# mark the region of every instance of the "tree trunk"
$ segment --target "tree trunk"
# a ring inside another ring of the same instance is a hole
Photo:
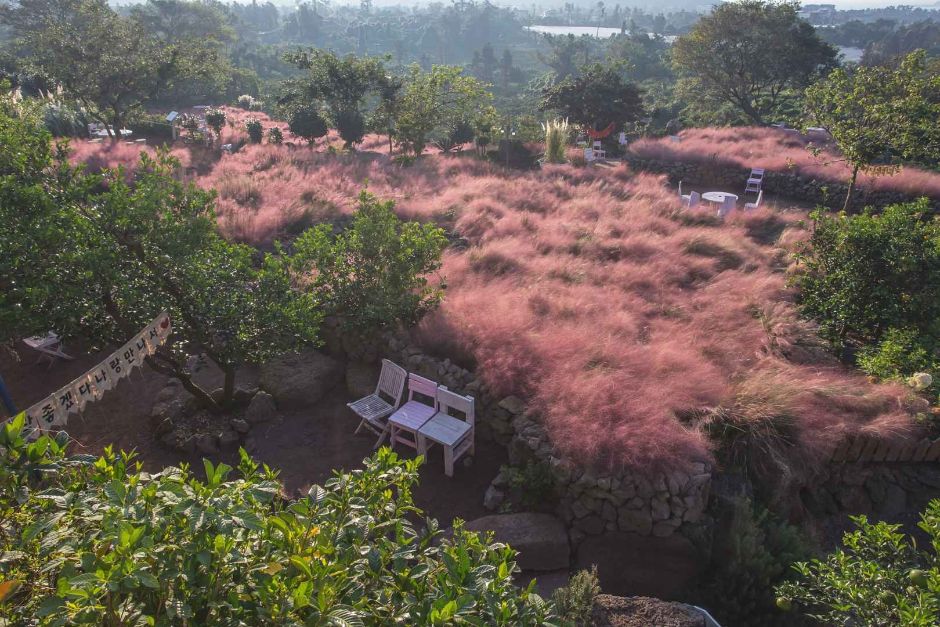
[[[223,409],[221,405],[215,401],[209,393],[193,381],[191,376],[171,357],[157,353],[147,357],[146,361],[150,367],[158,373],[173,377],[180,381],[184,389],[195,397],[201,406],[216,414],[222,413]]]
[[[856,184],[857,176],[859,170],[859,166],[855,165],[853,169],[852,174],[843,207],[843,211],[848,212],[853,195],[854,189]]]

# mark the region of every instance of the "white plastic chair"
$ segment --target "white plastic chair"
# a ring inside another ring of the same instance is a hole
[[[418,453],[426,457],[428,448],[436,443],[443,446],[445,473],[448,477],[453,477],[454,463],[465,454],[473,455],[475,447],[474,443],[475,431],[475,402],[473,397],[460,395],[450,391],[445,386],[439,386],[437,394],[439,411],[418,430]],[[462,417],[453,415],[462,413]]]
[[[606,159],[606,151],[603,147],[601,141],[593,141],[593,150],[595,158]]]
[[[398,442],[418,450],[418,439],[417,432],[438,410],[437,392],[438,386],[436,382],[413,373],[408,375],[408,401],[392,414],[388,420],[388,430],[391,448]],[[431,405],[415,399],[417,393],[430,399]]]
[[[688,198],[688,202],[684,200],[684,205],[691,209],[697,207],[701,202],[701,194],[693,190],[688,196],[682,198]]]
[[[752,169],[746,184],[745,193],[759,193],[761,190],[762,181],[764,177],[765,171],[763,168],[752,168]]]
[[[682,182],[680,179],[678,186],[678,194],[684,206],[689,206],[691,198],[691,194],[685,196],[682,192]]]
[[[593,149],[589,148],[584,148],[584,155],[585,161],[589,163],[594,162],[596,158]]]
[[[736,203],[737,199],[734,195],[726,194],[723,201],[718,210],[717,217],[723,219],[725,216],[736,208]]]
[[[758,195],[754,203],[744,203],[744,209],[749,210],[756,209],[760,206],[762,198],[762,190],[758,192]]]
[[[374,393],[346,405],[361,419],[355,433],[359,433],[361,429],[366,428],[380,436],[376,448],[384,441],[388,431],[387,418],[397,409],[402,397],[407,373],[404,369],[387,359],[383,359],[381,373]]]

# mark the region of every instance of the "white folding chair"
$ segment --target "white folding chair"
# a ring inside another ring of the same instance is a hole
[[[418,431],[438,410],[437,393],[438,383],[413,373],[408,375],[408,401],[392,414],[388,420],[388,433],[392,449],[397,442],[418,450],[417,434]],[[425,397],[430,403],[415,399],[416,394]]]
[[[759,208],[762,198],[762,190],[758,192],[758,195],[754,203],[744,203],[744,209],[748,210],[755,209]]]
[[[606,150],[604,149],[601,141],[594,141],[592,149],[594,153],[595,158],[606,159]]]
[[[737,197],[733,195],[727,194],[724,199],[718,210],[717,217],[722,219],[728,214],[736,208]]]
[[[473,397],[460,395],[450,391],[445,386],[439,386],[437,394],[439,411],[418,430],[418,453],[426,457],[428,448],[436,443],[443,447],[444,455],[445,474],[449,477],[453,477],[454,463],[465,454],[473,455],[475,448],[474,442],[475,430],[475,402]]]
[[[746,184],[745,193],[759,193],[761,190],[762,181],[766,170],[762,168],[752,168],[752,169]]]
[[[407,376],[407,372],[402,368],[389,360],[383,358],[381,373],[374,393],[346,405],[361,419],[355,433],[358,434],[361,429],[365,428],[380,436],[376,448],[384,441],[388,431],[387,419],[395,410],[401,401]]]
[[[46,336],[35,336],[22,339],[24,344],[38,352],[39,356],[36,363],[40,363],[44,357],[49,359],[49,367],[50,369],[57,359],[71,360],[75,359],[64,352],[64,343],[56,333],[49,331]]]
[[[700,204],[701,200],[701,194],[693,190],[688,197],[688,202],[686,206],[690,208],[695,208]]]
[[[584,157],[586,162],[590,163],[595,161],[595,155],[593,149],[589,148],[584,148]]]
[[[678,186],[678,194],[683,205],[685,206],[689,206],[691,198],[691,194],[685,195],[682,192],[682,182],[680,179]]]

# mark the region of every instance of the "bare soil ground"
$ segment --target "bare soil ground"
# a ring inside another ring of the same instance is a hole
[[[371,453],[375,438],[371,435],[353,435],[357,421],[344,404],[352,399],[341,385],[314,406],[295,412],[283,414],[282,419],[256,426],[249,435],[248,450],[254,458],[278,470],[287,496],[303,495],[311,484],[324,482],[337,470],[353,470]],[[155,396],[165,386],[166,378],[144,366],[134,372],[98,402],[88,405],[82,415],[73,415],[66,430],[73,439],[72,452],[98,454],[110,443],[116,448],[135,452],[146,470],[154,471],[186,461],[198,472],[202,470],[201,454],[185,455],[164,446],[154,437],[150,427],[149,417]],[[415,492],[416,504],[447,527],[454,518],[471,519],[487,514],[482,505],[483,493],[506,459],[505,449],[494,444],[478,442],[471,467],[458,463],[453,479],[444,476],[442,454],[439,448],[430,450],[428,460],[420,471],[420,483]],[[108,353],[88,353],[80,345],[69,345],[65,351],[77,357],[74,361],[58,361],[49,368],[46,361],[36,364],[36,354],[24,347],[17,347],[21,358],[18,362],[9,355],[0,352],[0,372],[18,408],[23,410],[81,374],[105,357]],[[210,390],[222,384],[218,374],[207,369],[197,374],[200,382]],[[239,375],[239,385],[252,385],[258,375],[249,369]],[[228,463],[237,462],[237,452],[223,452],[213,457]],[[398,446],[399,453],[406,458],[414,458],[414,450]]]

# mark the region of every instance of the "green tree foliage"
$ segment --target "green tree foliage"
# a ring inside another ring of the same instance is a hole
[[[394,201],[383,202],[363,190],[351,227],[334,237],[331,225],[323,224],[306,231],[295,243],[296,258],[304,270],[316,270],[310,288],[323,303],[327,315],[334,316],[351,332],[367,332],[401,322],[412,325],[423,313],[436,306],[442,295],[441,286],[431,284],[426,276],[440,267],[440,257],[446,243],[443,231],[434,225],[400,221],[393,211]]]
[[[778,587],[778,606],[788,610],[794,609],[813,617],[822,624],[847,627],[856,625],[926,627],[940,624],[940,560],[937,553],[940,548],[940,501],[934,500],[929,504],[918,525],[930,539],[925,550],[919,549],[914,541],[899,532],[900,526],[883,522],[871,523],[863,516],[853,518],[857,529],[843,535],[843,547],[823,558],[794,564],[798,579]]]
[[[217,137],[220,137],[222,128],[225,126],[226,120],[226,115],[224,111],[220,109],[210,109],[205,112],[205,120],[207,125],[215,132]]]
[[[12,4],[0,6],[0,23],[9,25],[15,34],[15,46],[27,70],[47,76],[65,89],[68,95],[85,107],[91,117],[115,129],[124,128],[130,115],[141,110],[146,102],[169,92],[182,80],[212,80],[224,65],[219,61],[218,50],[205,40],[181,39],[164,40],[148,30],[147,26],[136,19],[120,15],[109,8],[105,0],[18,0]]]
[[[540,60],[551,69],[553,82],[561,82],[580,73],[580,68],[589,64],[592,58],[592,48],[593,40],[588,36],[575,37],[572,33],[565,35],[545,35],[544,40],[549,48],[549,53],[545,55],[539,54]]]
[[[185,467],[144,474],[131,456],[106,450],[100,459],[65,458],[61,443],[43,436],[34,443],[24,442],[17,423],[0,426],[0,514],[5,526],[0,538],[0,613],[15,624],[84,625],[329,625],[452,624],[529,626],[552,625],[551,606],[531,591],[513,586],[514,550],[456,527],[452,539],[443,538],[435,520],[418,529],[412,521],[423,516],[411,500],[420,461],[401,461],[388,448],[365,460],[362,468],[311,487],[306,496],[291,502],[281,498],[275,472],[258,466],[242,451],[238,469],[204,460],[205,481]]]
[[[289,106],[315,107],[322,103],[348,148],[360,142],[365,134],[367,113],[365,109],[367,96],[380,91],[387,80],[387,73],[382,58],[349,56],[341,57],[330,51],[313,49],[285,55],[285,59],[307,73],[304,77],[288,81],[287,94],[281,102]]]
[[[834,66],[836,59],[835,49],[820,39],[811,25],[797,16],[798,3],[788,1],[742,0],[720,4],[698,21],[689,33],[678,38],[672,48],[673,62],[688,100],[708,109],[723,102],[734,107],[750,122],[763,125],[769,116],[776,115],[824,70]]]
[[[254,117],[250,117],[245,120],[244,125],[247,134],[251,143],[260,143],[262,142],[264,130],[261,121]]]
[[[940,337],[940,220],[934,217],[927,201],[923,199],[915,203],[888,206],[881,214],[831,215],[818,211],[812,215],[814,222],[813,236],[798,257],[803,267],[796,281],[800,291],[800,304],[803,312],[819,322],[822,333],[841,348],[850,337],[867,344],[879,342],[891,328],[913,329],[920,335],[931,338]]]
[[[192,380],[185,361],[189,351],[202,351],[225,372],[225,404],[233,397],[235,370],[246,362],[258,362],[286,348],[315,341],[320,316],[312,296],[294,291],[287,259],[278,252],[257,258],[257,250],[228,242],[219,235],[213,212],[215,194],[178,181],[173,175],[179,164],[164,155],[154,160],[143,154],[131,184],[123,171],[107,173],[104,178],[84,175],[66,165],[63,154],[53,159],[48,135],[34,123],[0,115],[0,220],[0,246],[5,253],[0,257],[0,320],[11,327],[0,330],[5,338],[55,331],[66,336],[81,335],[103,346],[123,343],[165,308],[171,315],[175,334],[147,363],[160,372],[179,378],[186,389],[212,410],[220,405]]]
[[[477,79],[464,75],[462,68],[447,66],[434,66],[430,72],[422,72],[419,66],[412,65],[404,82],[404,86],[397,102],[397,116],[395,134],[396,141],[407,151],[417,156],[421,154],[432,136],[445,136],[462,123],[470,123],[483,112],[491,108],[492,96]]]
[[[283,134],[280,128],[276,126],[268,128],[267,135],[269,144],[280,145],[283,141]]]
[[[325,121],[315,109],[307,107],[300,107],[293,110],[289,115],[288,126],[292,134],[307,140],[310,145],[313,145],[318,138],[325,136],[328,132],[328,127]]]
[[[923,51],[908,55],[897,68],[883,67],[858,67],[851,70],[838,69],[806,91],[807,120],[830,131],[852,172],[849,188],[843,209],[848,209],[859,171],[890,165],[898,160],[917,161],[935,165],[940,158],[940,126],[936,123],[940,116],[940,75],[928,70]]]
[[[867,373],[885,380],[907,380],[916,373],[929,373],[933,380],[928,392],[935,400],[940,392],[940,348],[935,337],[927,335],[916,329],[908,328],[889,328],[877,344],[864,346],[859,352],[858,364]]]
[[[544,89],[539,107],[542,111],[551,110],[575,124],[600,130],[613,123],[616,128],[622,128],[625,124],[640,119],[644,113],[642,100],[639,89],[631,83],[625,81],[618,67],[612,64],[593,64],[583,68],[581,73],[574,77],[569,77]]]

